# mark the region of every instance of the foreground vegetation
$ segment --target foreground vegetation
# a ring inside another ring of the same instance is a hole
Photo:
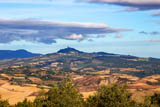
[[[8,101],[6,100],[0,100],[0,107],[159,107],[160,105],[160,94],[157,94],[157,93],[152,96],[147,96],[144,104],[139,104],[131,100],[131,96],[127,90],[127,88],[124,84],[124,86],[120,86],[116,84],[106,85],[108,86],[103,86],[92,96],[91,96],[85,100],[84,101],[83,97],[75,87],[70,79],[67,79],[53,86],[48,92],[46,92],[42,90],[33,102],[31,102],[26,99],[22,102],[18,102],[17,104],[13,105],[9,105]]]

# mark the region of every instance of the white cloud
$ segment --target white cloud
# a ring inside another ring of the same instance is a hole
[[[107,36],[103,34],[102,34],[98,35],[97,34],[97,38],[103,38]]]
[[[83,35],[82,34],[76,35],[78,34],[73,34],[65,38],[69,39],[74,40],[80,39],[83,39]]]
[[[153,16],[160,16],[160,11],[155,11],[157,12],[153,12],[152,15]]]
[[[153,39],[149,41],[153,42],[160,42],[160,40],[155,39]]]
[[[121,38],[124,37],[120,34],[117,34],[116,33],[115,38]]]
[[[110,27],[105,24],[88,23],[70,22],[62,22],[35,20],[29,20],[31,19],[23,20],[14,20],[4,19],[0,19],[0,43],[7,43],[11,42],[15,40],[24,40],[32,42],[40,42],[48,44],[55,43],[57,38],[58,39],[77,40],[79,41],[94,37],[91,35],[98,35],[110,33],[115,33],[123,31],[130,31],[130,29],[116,28]]]

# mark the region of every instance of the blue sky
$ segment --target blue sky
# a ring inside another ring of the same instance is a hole
[[[1,12],[0,21],[0,50],[10,50],[25,49],[32,52],[41,53],[45,54],[55,52],[60,49],[69,46],[83,51],[90,52],[105,51],[103,52],[126,54],[139,56],[146,57],[155,57],[160,58],[160,23],[157,22],[160,21],[159,8],[149,8],[154,6],[146,5],[133,5],[134,3],[127,5],[127,7],[122,5],[117,5],[117,3],[108,4],[113,0],[104,0],[105,2],[100,2],[103,0],[92,0],[95,2],[91,3],[86,0],[79,2],[72,0],[20,0],[0,0],[0,14]],[[132,9],[136,8],[136,11],[127,11],[124,9],[128,8],[128,7]],[[154,13],[158,13],[155,16]]]

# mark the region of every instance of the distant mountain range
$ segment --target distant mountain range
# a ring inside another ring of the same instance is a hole
[[[23,49],[19,49],[21,50],[14,50],[16,51],[8,50],[0,50],[0,60],[10,59],[21,58],[28,58],[37,56],[41,56],[43,54],[29,52]],[[66,47],[68,48],[61,49],[55,53],[46,54],[48,55],[61,54],[59,53],[66,54],[74,54],[72,53],[81,54],[89,54],[89,53],[87,53],[82,51],[80,51],[76,49],[70,47]],[[102,52],[93,52],[92,54],[91,52],[90,54],[103,55],[112,55],[110,56],[115,55],[119,55],[119,54],[110,53]],[[133,59],[138,58],[138,57],[127,55],[120,55],[120,57],[123,58]],[[44,54],[43,56],[45,56]]]
[[[20,50],[13,51],[11,50],[0,50],[0,60],[8,59],[19,58],[27,58],[31,57],[40,56],[41,54],[32,53],[22,49]]]
[[[12,59],[10,60],[6,60],[0,61],[0,68],[16,67],[21,67],[26,66],[28,67],[48,70],[52,70],[64,72],[75,72],[81,74],[87,73],[86,74],[104,70],[109,69],[111,74],[113,73],[128,74],[140,77],[149,76],[155,74],[160,74],[160,59],[154,58],[145,58],[128,55],[112,54],[114,53],[97,52],[89,53],[80,51],[73,48],[67,47],[67,48],[59,50],[58,52],[45,55],[31,53],[25,50],[9,51],[0,51],[0,59]],[[135,72],[131,72],[134,68]],[[33,57],[36,56],[38,57]]]

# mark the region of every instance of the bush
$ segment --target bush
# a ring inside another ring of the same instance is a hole
[[[16,107],[36,107],[34,103],[29,101],[26,99],[22,102],[18,102],[15,106]]]
[[[0,107],[9,107],[9,104],[7,100],[1,100],[1,96],[0,99]]]
[[[68,79],[64,81],[59,84],[56,85],[52,88],[44,95],[36,98],[35,102],[33,103],[35,103],[37,107],[83,107],[84,102],[83,99],[82,95],[79,92],[74,86],[72,83],[73,82],[69,79]]]
[[[126,89],[126,86],[120,87],[116,84],[111,84],[113,85],[103,86],[101,87],[95,95],[89,97],[86,102],[86,107],[134,107],[135,105],[135,103],[134,102],[130,100],[130,95]]]

